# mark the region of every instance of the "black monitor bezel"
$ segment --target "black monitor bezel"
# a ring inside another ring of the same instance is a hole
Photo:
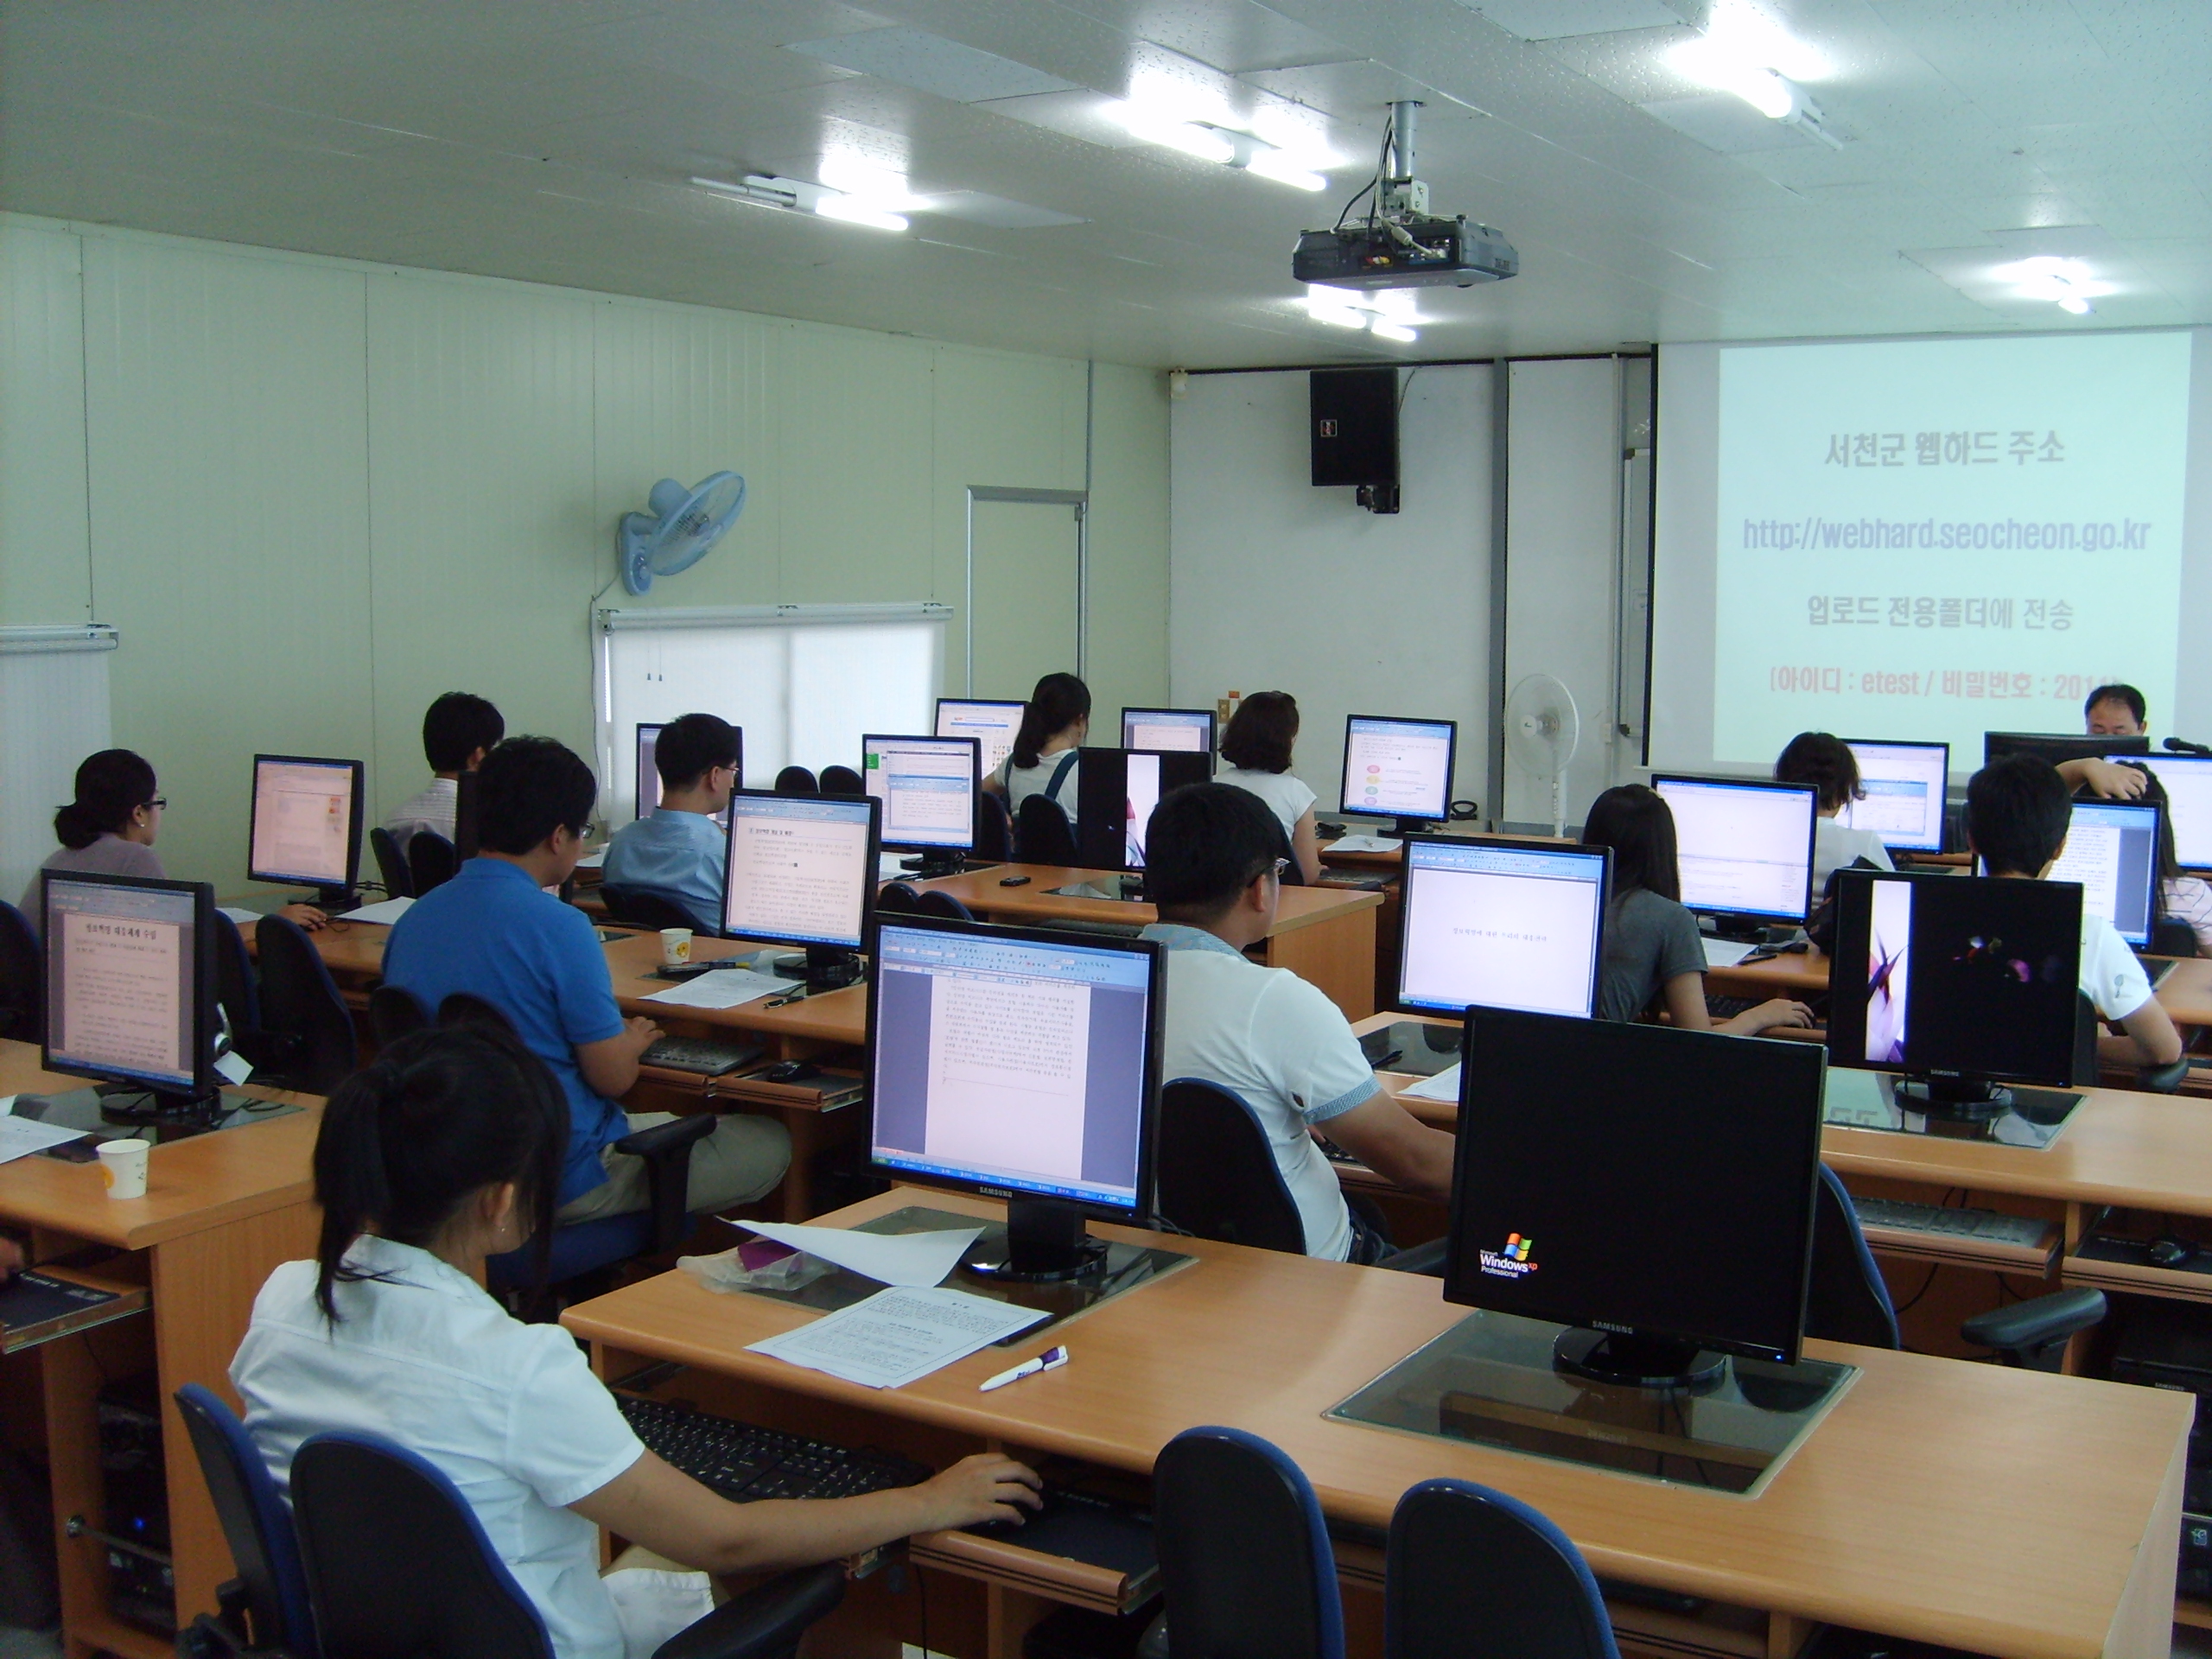
[[[738,789],[732,791],[732,808],[724,833],[725,863],[717,912],[718,935],[722,938],[793,946],[857,952],[872,950],[880,879],[881,800],[873,796],[798,796],[782,794],[772,789]],[[853,942],[827,941],[758,930],[734,931],[729,919],[734,843],[740,816],[734,808],[739,799],[757,799],[802,804],[818,804],[825,801],[847,807],[863,800],[868,807],[868,841],[859,938]]]
[[[1432,833],[1412,833],[1403,837],[1398,942],[1398,968],[1391,1007],[1393,1011],[1415,1015],[1464,1014],[1467,1004],[1446,1007],[1411,1001],[1406,995],[1406,944],[1414,910],[1414,847],[1422,844],[1438,844],[1451,848],[1478,847],[1535,854],[1597,857],[1599,863],[1599,902],[1591,979],[1591,1018],[1595,1016],[1603,976],[1605,929],[1612,893],[1612,849],[1586,844],[1567,845],[1504,836],[1451,836]]]
[[[1804,924],[1810,916],[1813,903],[1812,880],[1820,817],[1818,791],[1813,785],[1721,775],[1654,771],[1649,786],[1665,798],[1660,786],[1662,781],[1794,792],[1810,799],[1806,848],[1806,890],[1802,907],[1795,913],[1757,910],[1722,909],[1695,905],[1686,898],[1680,901],[1694,913],[1711,916],[1738,916],[1771,924]],[[1679,882],[1680,834],[1676,828],[1678,877]]]
[[[889,1181],[1002,1199],[1056,1198],[1078,1205],[1087,1216],[1128,1225],[1144,1225],[1156,1212],[1156,1158],[1160,1101],[1166,979],[1164,948],[1153,941],[901,912],[877,918],[876,938],[887,927],[1141,956],[1150,963],[1145,1027],[1145,1052],[1135,1205],[1128,1210],[1090,1198],[1075,1198],[993,1181],[972,1180],[908,1169],[877,1160],[874,1118],[879,1094],[875,1081],[883,998],[877,993],[883,957],[872,943],[862,1074],[869,1105],[868,1160],[870,1173]]]
[[[1497,1311],[1570,1326],[1694,1344],[1700,1349],[1792,1365],[1801,1356],[1808,1293],[1821,1142],[1821,1084],[1826,1061],[1815,1045],[1748,1042],[1725,1034],[1629,1022],[1575,1020],[1571,1016],[1473,1007],[1464,1017],[1462,1054],[1472,1057],[1494,1050],[1497,1022],[1520,1020],[1569,1020],[1581,1040],[1613,1046],[1629,1056],[1618,1068],[1623,1078],[1633,1078],[1643,1067],[1634,1057],[1670,1045],[1707,1045],[1705,1066],[1723,1072],[1732,1060],[1767,1067],[1811,1065],[1815,1079],[1808,1105],[1802,1170],[1782,1174],[1802,1192],[1803,1242],[1796,1315],[1786,1343],[1771,1344],[1605,1318],[1604,1312],[1558,1305],[1541,1310],[1523,1300]],[[1447,1235],[1442,1295],[1446,1303],[1482,1308],[1496,1306],[1468,1293],[1485,1282],[1484,1274],[1470,1269],[1469,1257],[1477,1251],[1460,1237],[1467,1173],[1479,1157],[1469,1096],[1474,1092],[1476,1071],[1463,1062],[1461,1097],[1454,1150],[1451,1231]],[[1762,1089],[1762,1109],[1772,1109],[1772,1096]],[[1560,1179],[1573,1182],[1573,1170],[1562,1170]]]
[[[1830,1066],[1916,1077],[1970,1077],[1994,1084],[2063,1089],[2074,1086],[2075,1033],[2070,1026],[2066,1033],[2063,1060],[2047,1069],[1998,1071],[1929,1065],[1910,1055],[1902,1067],[1877,1065],[1865,1058],[1865,1001],[1871,904],[1854,896],[1876,882],[1945,883],[1944,893],[1957,893],[1959,881],[2004,883],[2005,887],[2074,893],[2080,899],[2079,885],[1935,872],[1902,872],[1847,868],[1838,873],[1835,934],[1830,957],[1828,1014],[1823,1047]]]
[[[1853,750],[1855,763],[1858,747],[1941,749],[1944,753],[1943,780],[1943,798],[1939,805],[1935,846],[1926,847],[1916,843],[1884,840],[1885,849],[1927,855],[1945,852],[1950,815],[1948,807],[1950,745],[1947,740],[1844,739],[1840,740]]]
[[[1131,716],[1152,714],[1164,714],[1183,715],[1201,715],[1205,719],[1205,741],[1201,752],[1211,759],[1217,752],[1220,732],[1218,715],[1216,709],[1146,705],[1122,707],[1121,710],[1120,747],[1125,750],[1133,748],[1128,740],[1128,727]],[[1148,751],[1157,753],[1191,753],[1187,751]]]
[[[861,774],[863,785],[862,794],[873,794],[867,787],[868,776],[867,756],[869,745],[880,742],[963,743],[969,747],[970,763],[970,799],[967,816],[964,842],[893,842],[886,838],[880,843],[884,849],[901,852],[972,854],[976,844],[976,796],[981,792],[981,741],[972,737],[940,737],[934,734],[865,733],[861,734]]]
[[[2073,734],[1984,731],[1983,763],[1985,766],[2011,753],[2032,753],[2055,765],[2079,759],[2105,759],[2109,753],[2146,758],[2152,752],[2148,734],[2128,736],[2097,736]]]
[[[1141,874],[1144,868],[1126,862],[1126,846],[1120,846],[1117,857],[1103,861],[1091,856],[1094,848],[1093,815],[1084,810],[1085,801],[1096,799],[1105,787],[1097,780],[1109,777],[1120,779],[1120,789],[1104,791],[1109,798],[1127,799],[1126,758],[1132,754],[1150,754],[1162,758],[1161,797],[1187,784],[1208,781],[1211,776],[1210,758],[1190,751],[1134,750],[1099,747],[1080,747],[1077,772],[1077,812],[1073,827],[1077,854],[1076,868]],[[1196,775],[1173,782],[1166,775],[1171,766],[1186,766]]]
[[[270,886],[312,886],[327,892],[353,892],[359,880],[365,817],[365,764],[362,761],[335,757],[317,757],[257,753],[253,759],[250,798],[247,880]],[[352,787],[345,875],[342,882],[333,882],[316,876],[291,873],[269,873],[254,867],[254,849],[257,837],[259,771],[264,763],[343,766],[349,770]]]
[[[647,807],[645,799],[646,777],[645,734],[649,730],[654,734],[656,747],[659,733],[667,729],[668,721],[649,722],[641,721],[635,724],[633,730],[633,817],[639,820],[645,818],[652,809]],[[653,773],[657,807],[659,791],[659,780],[656,764]]]
[[[40,1038],[41,1069],[59,1074],[124,1084],[157,1094],[209,1096],[219,1091],[222,1077],[215,1069],[215,1042],[219,1032],[214,895],[212,884],[63,870],[43,870],[40,877],[41,991],[49,1013],[41,1024]],[[193,1022],[198,1033],[192,1083],[182,1086],[175,1079],[89,1065],[58,1054],[52,1046],[52,1009],[58,1005],[54,981],[52,884],[56,880],[110,888],[189,894],[193,901],[192,988]]]
[[[949,704],[1007,709],[1015,712],[1014,724],[1017,738],[1021,718],[1027,708],[1027,702],[1020,700],[940,696],[935,699],[932,724],[934,728],[942,726],[944,708]],[[941,730],[935,732],[938,736],[958,735],[944,734]],[[981,740],[977,740],[979,746],[979,767]]]
[[[1338,810],[1343,816],[1428,822],[1447,822],[1455,784],[1459,721],[1455,719],[1387,715],[1373,714],[1349,714],[1345,718],[1343,747],[1338,772],[1340,797],[1344,798]],[[1447,757],[1442,800],[1438,812],[1407,814],[1356,806],[1350,802],[1351,785],[1350,766],[1354,724],[1362,721],[1413,725],[1441,726],[1447,729]]]

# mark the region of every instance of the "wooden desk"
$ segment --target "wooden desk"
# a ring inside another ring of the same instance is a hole
[[[113,1619],[107,1611],[104,1554],[92,1540],[62,1536],[58,1524],[72,1514],[104,1525],[94,1398],[108,1376],[126,1376],[150,1363],[159,1375],[178,1613],[182,1620],[216,1608],[215,1587],[234,1570],[173,1393],[188,1382],[209,1385],[237,1408],[226,1372],[264,1281],[279,1262],[313,1255],[319,1214],[312,1201],[311,1154],[320,1120],[319,1101],[248,1090],[306,1106],[302,1112],[156,1147],[150,1155],[148,1195],[136,1201],[109,1200],[98,1167],[35,1156],[0,1166],[0,1223],[31,1230],[34,1262],[94,1248],[117,1252],[96,1271],[149,1284],[152,1317],[98,1328],[29,1351],[41,1369],[60,1562],[66,1652],[79,1659],[105,1649],[130,1659],[166,1659],[171,1646]],[[0,1093],[54,1093],[85,1088],[85,1081],[41,1071],[36,1046],[0,1041]]]
[[[1749,1502],[1325,1420],[1324,1411],[1462,1317],[1432,1280],[1178,1237],[1199,1263],[1090,1313],[1068,1338],[1077,1359],[1065,1370],[986,1397],[976,1384],[1007,1361],[988,1350],[899,1391],[869,1391],[744,1351],[811,1316],[773,1300],[710,1294],[683,1274],[664,1274],[569,1310],[563,1323],[593,1342],[602,1375],[624,1376],[642,1358],[679,1361],[733,1380],[748,1408],[830,1411],[873,1425],[886,1445],[1054,1453],[1141,1474],[1172,1435],[1199,1423],[1232,1423],[1272,1440],[1299,1461],[1332,1518],[1380,1529],[1403,1490],[1428,1476],[1457,1475],[1503,1489],[1536,1505],[1574,1538],[1599,1573],[1756,1611],[1748,1644],[1681,1619],[1666,1651],[1790,1659],[1818,1619],[2014,1659],[2165,1659],[2190,1401],[2152,1390],[1815,1342],[1808,1352],[1862,1367],[1862,1375],[1759,1498]],[[1372,1632],[1373,1553],[1342,1546],[1355,1631]],[[993,1620],[989,1659],[1016,1654],[1024,1619],[1012,1607]],[[917,1200],[900,1190],[838,1213],[848,1223]],[[931,1193],[931,1206],[991,1215],[995,1205]],[[1130,1230],[1099,1226],[1106,1236],[1150,1239]]]
[[[1266,964],[1291,969],[1326,993],[1351,1020],[1375,1011],[1376,922],[1382,895],[1369,890],[1288,887],[1281,892],[1276,921],[1263,948]],[[946,892],[983,919],[1049,926],[1056,922],[1079,921],[1140,926],[1157,920],[1157,910],[1147,903],[1063,897],[1052,889],[1100,879],[1101,873],[1063,867],[1005,865],[915,884]],[[1008,875],[1027,875],[1029,883],[1015,888],[1001,885]]]

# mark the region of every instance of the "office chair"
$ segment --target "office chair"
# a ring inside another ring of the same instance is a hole
[[[918,912],[920,894],[917,888],[906,881],[892,881],[882,886],[877,893],[874,908],[878,914],[910,914]]]
[[[2200,955],[2196,934],[2190,923],[2181,918],[2161,915],[2154,924],[2146,954],[2157,957],[2190,958]]]
[[[234,1048],[244,1038],[250,1043],[258,1040],[262,1029],[262,1015],[253,961],[237,924],[219,909],[214,912],[214,925],[218,1004],[230,1021]]]
[[[367,1007],[371,1035],[379,1049],[406,1035],[429,1027],[433,1021],[429,1010],[414,993],[389,983],[378,984],[369,994]]]
[[[264,1022],[259,1043],[268,1058],[256,1065],[271,1074],[260,1081],[326,1096],[359,1066],[358,1040],[350,1012],[321,957],[303,930],[281,915],[264,915],[256,926]]]
[[[1282,1177],[1267,1135],[1249,1103],[1233,1090],[1210,1080],[1185,1077],[1163,1085],[1156,1155],[1156,1211],[1160,1216],[1192,1236],[1291,1254],[1306,1254],[1306,1242],[1301,1214]],[[1441,1274],[1446,1242],[1438,1240],[1387,1255],[1372,1265],[1395,1271]]]
[[[418,899],[453,877],[459,865],[454,843],[434,831],[424,830],[416,831],[409,841],[407,851],[412,888]]]
[[[1285,887],[1303,887],[1306,884],[1290,834],[1285,830],[1281,838],[1281,849],[1278,855],[1287,861],[1281,874],[1279,885]]]
[[[1165,1601],[1167,1645],[1173,1659],[1243,1659],[1257,1654],[1274,1659],[1343,1659],[1345,1648],[1336,1566],[1323,1516],[1309,1481],[1287,1454],[1264,1440],[1236,1428],[1200,1426],[1179,1433],[1161,1450],[1154,1467],[1154,1534]]]
[[[823,769],[819,779],[819,791],[825,795],[861,796],[865,793],[864,782],[860,773],[853,768],[841,765],[833,765]]]
[[[1439,1478],[1416,1484],[1402,1497],[1391,1519],[1386,1557],[1384,1659],[1619,1659],[1609,1618],[1596,1580],[1577,1547],[1545,1516],[1514,1497],[1470,1482]]]
[[[619,924],[650,929],[682,928],[713,934],[720,931],[716,927],[704,926],[685,907],[665,893],[642,887],[602,884],[599,890],[610,919]]]
[[[791,765],[780,769],[772,784],[772,792],[784,795],[814,795],[822,792],[815,774],[804,766]]]
[[[1015,859],[1020,862],[1052,866],[1074,866],[1078,859],[1073,833],[1065,810],[1047,796],[1040,792],[1027,797],[1014,816]]]
[[[307,1439],[296,1455],[289,1482],[299,1538],[327,1659],[552,1659],[553,1648],[541,1617],[493,1550],[479,1519],[450,1479],[431,1462],[386,1439],[366,1433],[323,1433]],[[843,1566],[835,1562],[790,1573],[724,1605],[658,1649],[653,1659],[781,1659],[794,1653],[806,1629],[836,1607],[843,1594]]]
[[[217,1589],[218,1615],[200,1614],[179,1638],[179,1651],[189,1659],[234,1659],[245,1655],[279,1651],[289,1659],[317,1659],[318,1647],[305,1573],[292,1517],[263,1458],[226,1402],[200,1384],[188,1384],[175,1394],[238,1573]]]
[[[988,791],[977,792],[972,860],[978,862],[1006,862],[1014,858],[1014,835],[1012,817],[1003,797]]]
[[[918,894],[916,908],[920,914],[966,921],[976,920],[973,912],[961,901],[948,893],[932,888],[921,891]]]
[[[382,884],[389,897],[412,897],[416,893],[407,856],[402,850],[397,839],[382,825],[370,828],[368,838]]]
[[[1808,1289],[1805,1334],[1818,1338],[1894,1350],[1903,1345],[1894,1307],[1847,1189],[1831,1169],[1822,1164],[1815,1195],[1813,1256]],[[1963,1321],[1960,1336],[1968,1344],[1994,1351],[2005,1366],[2058,1371],[2069,1338],[2102,1321],[2108,1309],[2103,1292],[2094,1289],[2067,1289],[2001,1306]]]
[[[38,939],[23,913],[13,905],[0,902],[0,1037],[35,1044],[42,1041],[43,962]]]

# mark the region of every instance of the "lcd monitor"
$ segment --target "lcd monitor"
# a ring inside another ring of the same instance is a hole
[[[1141,873],[1145,867],[1145,844],[1152,814],[1164,795],[1186,784],[1205,782],[1211,775],[1207,755],[1188,751],[1155,752],[1082,748],[1077,770],[1077,811],[1076,830],[1078,865],[1084,869]]]
[[[916,868],[925,874],[951,873],[963,868],[964,853],[974,846],[976,798],[980,785],[980,745],[976,738],[864,734],[862,772],[866,794],[881,802],[880,836],[886,848],[919,851],[925,855]]]
[[[1408,831],[1448,817],[1456,748],[1457,721],[1352,715],[1347,718],[1341,810],[1345,813],[1391,817],[1400,830]]]
[[[2079,799],[2073,804],[2067,841],[2046,879],[2053,881],[2078,883],[2082,888],[2084,910],[2108,920],[2126,942],[2139,950],[2147,949],[2160,911],[2159,807],[2147,803]]]
[[[313,885],[327,908],[354,903],[363,818],[363,762],[355,760],[259,754],[255,757],[251,815],[249,879],[258,883]]]
[[[1198,752],[1211,756],[1215,746],[1216,714],[1211,709],[1122,709],[1122,747],[1131,750]]]
[[[1694,911],[1723,919],[1803,923],[1808,913],[1817,794],[1810,786],[1761,781],[1654,774],[1650,786],[1666,800],[1675,820],[1681,903]]]
[[[1943,742],[1896,742],[1847,740],[1860,775],[1861,797],[1846,803],[1834,820],[1841,826],[1874,832],[1891,852],[1937,854],[1943,850],[1949,746]]]
[[[46,1015],[41,1064],[47,1071],[142,1086],[161,1116],[185,1116],[213,1109],[219,1096],[219,1077],[213,1069],[217,1027],[213,890],[207,884],[48,871],[42,875],[41,932]]]
[[[1408,1011],[1459,1014],[1472,1005],[1587,1016],[1594,1013],[1602,956],[1601,935],[1608,893],[1609,849],[1544,846],[1504,839],[1414,836],[1406,838],[1398,1006]]]
[[[1021,702],[995,700],[939,698],[937,702],[936,734],[940,737],[973,737],[980,744],[980,772],[983,778],[992,777],[1011,753],[1026,707]]]
[[[660,800],[661,783],[657,766],[656,756],[658,739],[665,723],[641,723],[635,728],[635,816],[642,820],[657,809]]]
[[[2212,870],[2212,758],[2170,754],[2123,754],[2113,752],[2105,757],[2118,763],[2146,766],[2157,778],[2166,797],[2166,810],[2174,840],[2177,860],[2183,868],[2199,872]]]
[[[728,937],[804,947],[808,983],[819,988],[850,982],[859,976],[856,954],[866,944],[876,886],[880,802],[877,798],[780,795],[770,791],[741,790],[732,795],[722,903],[722,930]]]

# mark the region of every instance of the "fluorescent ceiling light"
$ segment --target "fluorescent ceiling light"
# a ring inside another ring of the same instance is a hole
[[[2035,257],[1999,268],[1991,274],[1999,280],[2012,283],[2017,297],[2054,302],[2071,315],[2088,315],[2094,309],[2089,302],[2117,291],[2111,284],[2096,280],[2082,260],[2046,255]]]
[[[894,232],[906,232],[909,227],[909,220],[904,215],[888,211],[859,198],[826,190],[813,204],[813,212],[820,216]]]
[[[1820,109],[1796,81],[1820,79],[1830,72],[1825,60],[1746,0],[1714,0],[1704,31],[1669,55],[1675,69],[1716,89],[1733,94],[1770,119],[1800,127],[1833,144],[1838,142],[1827,130]]]
[[[1203,160],[1243,170],[1301,190],[1317,192],[1327,188],[1327,178],[1306,164],[1312,151],[1296,152],[1254,135],[1203,120],[1186,118],[1157,106],[1132,103],[1122,105],[1119,117],[1132,136]]]
[[[729,200],[815,215],[890,232],[905,232],[910,227],[907,219],[877,202],[811,182],[775,176],[752,175],[740,183],[694,176],[691,184]]]
[[[1272,146],[1258,145],[1243,165],[1251,173],[1296,188],[1310,192],[1318,192],[1326,188],[1328,181],[1323,175],[1308,169]]]
[[[1403,343],[1413,343],[1418,340],[1419,335],[1416,330],[1377,316],[1371,319],[1369,324],[1369,331],[1375,335]]]

